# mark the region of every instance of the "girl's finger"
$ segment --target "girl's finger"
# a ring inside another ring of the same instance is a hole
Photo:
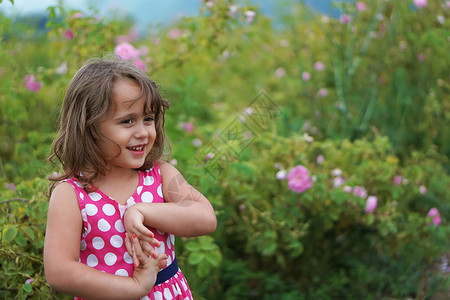
[[[168,256],[167,255],[162,253],[162,254],[157,255],[155,259],[157,260],[157,264],[160,269],[163,269],[167,264],[167,260]]]
[[[148,257],[146,257],[144,252],[142,249],[139,239],[134,235],[133,236],[133,247],[135,255],[137,259],[137,260],[134,265],[135,265],[136,268],[136,263],[143,265],[144,265],[147,263],[148,259]],[[134,260],[134,257],[133,258]]]
[[[133,234],[132,241],[132,256],[135,268],[139,266],[139,260],[138,255],[140,254],[139,251],[141,251],[139,240],[136,236],[137,235]]]
[[[126,232],[125,234],[125,238],[124,240],[127,252],[132,256],[133,250],[131,242]]]
[[[141,242],[141,246],[146,256],[148,257],[152,256],[154,258],[158,257],[157,256],[156,250],[148,243],[146,242]]]
[[[146,227],[142,224],[140,226],[136,227],[135,228],[137,236],[138,234],[139,239],[146,241],[149,243],[153,244],[154,235],[153,232]]]

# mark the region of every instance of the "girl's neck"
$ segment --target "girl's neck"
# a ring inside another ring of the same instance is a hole
[[[119,171],[113,169],[104,176],[99,176],[94,182],[94,186],[121,204],[126,204],[127,199],[133,195],[138,185],[139,181],[139,175],[138,171],[133,169],[128,169],[125,173],[123,169]]]

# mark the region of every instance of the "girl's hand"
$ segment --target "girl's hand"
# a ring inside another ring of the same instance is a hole
[[[135,269],[132,277],[135,281],[145,292],[146,295],[151,289],[153,287],[156,280],[157,274],[161,269],[165,267],[167,263],[166,259],[168,258],[166,254],[162,254],[156,255],[155,259],[146,256],[137,237],[132,238],[132,246],[137,259],[134,262]]]
[[[148,229],[143,223],[144,221],[144,217],[137,207],[139,206],[136,204],[127,209],[124,216],[124,224],[126,231],[127,238],[126,236],[125,242],[126,248],[129,254],[133,257],[134,261],[139,262],[138,258],[136,256],[136,252],[134,248],[134,236],[139,241],[140,247],[144,253],[147,257],[152,256],[155,258],[158,256],[155,250],[152,246],[156,247],[160,247],[160,242],[154,238],[153,232]]]

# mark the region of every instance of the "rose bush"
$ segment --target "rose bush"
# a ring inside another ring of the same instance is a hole
[[[38,299],[65,298],[50,290],[43,275],[42,256],[47,204],[46,177],[59,169],[47,161],[64,89],[78,67],[88,58],[116,51],[150,73],[172,104],[166,119],[167,134],[174,145],[171,162],[213,202],[219,221],[218,231],[211,237],[177,240],[177,252],[196,299],[333,299],[426,298],[446,288],[447,260],[450,209],[448,204],[449,126],[447,31],[449,6],[446,1],[380,1],[345,2],[337,19],[313,13],[300,4],[280,8],[277,26],[256,7],[233,1],[207,1],[202,4],[198,17],[184,17],[170,25],[137,35],[130,18],[120,18],[116,11],[101,17],[94,11],[67,10],[61,6],[49,6],[45,28],[35,26],[40,20],[29,18],[15,20],[0,13],[0,31],[2,42],[0,50],[0,238],[0,298]]]

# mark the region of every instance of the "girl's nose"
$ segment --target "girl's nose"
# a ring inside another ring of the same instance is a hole
[[[139,123],[136,128],[135,135],[138,138],[143,138],[147,137],[149,133],[148,132],[147,128],[143,123]]]

